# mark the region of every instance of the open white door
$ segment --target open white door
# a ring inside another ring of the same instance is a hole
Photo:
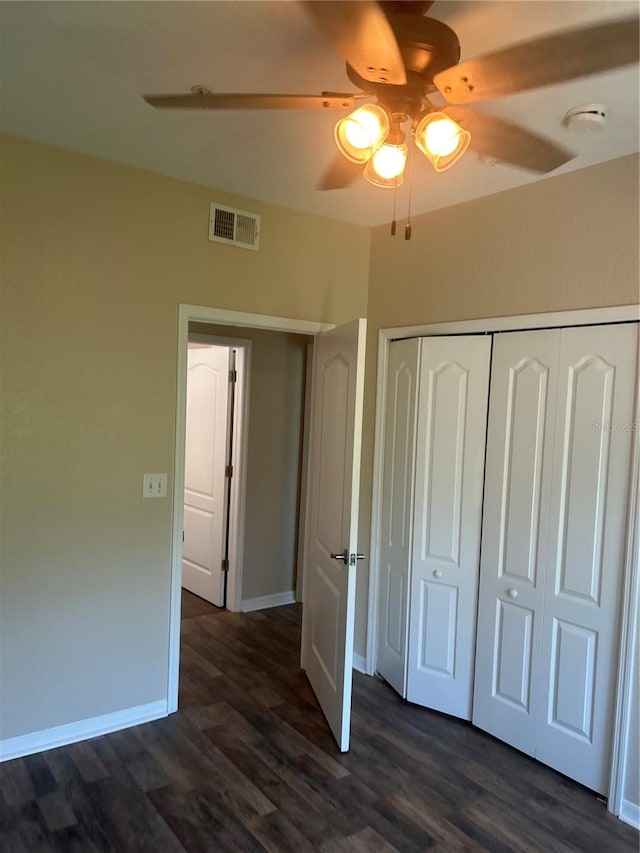
[[[217,606],[224,606],[224,573],[222,569],[222,559],[224,555],[225,513],[225,470],[227,458],[229,378],[229,348],[220,346],[202,346],[188,349],[186,437],[185,452],[184,535],[182,570],[182,583],[183,587]]]
[[[358,532],[358,515],[366,321],[361,319],[317,336],[314,349],[313,390],[304,578],[301,664],[304,668],[341,751],[348,751],[349,745]]]

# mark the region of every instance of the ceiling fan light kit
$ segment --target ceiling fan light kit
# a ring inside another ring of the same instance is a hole
[[[359,108],[345,118],[338,121],[335,128],[335,139],[339,152],[353,163],[366,164],[363,175],[371,183],[379,187],[394,188],[402,184],[404,167],[407,159],[407,146],[401,125],[412,118],[407,113],[399,112],[391,115],[380,105],[370,104]],[[460,159],[470,144],[471,134],[443,112],[434,109],[412,120],[416,125],[413,131],[415,143],[437,172],[443,172]]]

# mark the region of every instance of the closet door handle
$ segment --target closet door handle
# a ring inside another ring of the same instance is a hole
[[[513,588],[511,588],[506,591],[507,596],[511,598],[517,598],[518,594],[518,590]]]
[[[442,572],[441,570],[437,569],[433,571],[433,576],[436,578],[441,578],[443,573]]]

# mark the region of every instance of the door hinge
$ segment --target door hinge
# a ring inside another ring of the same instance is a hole
[[[237,372],[235,369],[231,369],[230,371],[229,369],[229,382],[234,383],[237,381]]]
[[[185,538],[185,532],[183,529],[182,534],[182,540],[184,544]]]
[[[225,572],[228,572],[229,568],[229,562],[228,558],[224,558],[221,562],[221,570]]]
[[[225,466],[225,477],[230,478],[232,478],[233,474],[233,465],[230,464]]]

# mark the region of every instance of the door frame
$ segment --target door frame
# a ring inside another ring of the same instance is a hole
[[[175,713],[178,709],[182,560],[182,538],[184,506],[186,419],[187,352],[190,321],[221,326],[252,328],[301,334],[313,336],[333,328],[335,324],[268,315],[264,315],[184,303],[179,303],[178,308],[175,436],[174,453],[171,552],[168,670],[167,689],[167,713]]]
[[[366,673],[373,676],[376,672],[378,640],[378,593],[380,569],[379,537],[381,528],[384,437],[384,419],[387,395],[387,372],[390,341],[407,338],[447,335],[486,334],[574,326],[597,325],[640,321],[640,304],[533,314],[382,328],[378,330],[377,377],[372,492],[369,592],[368,597],[366,663]],[[615,815],[620,815],[626,760],[626,750],[631,714],[631,676],[634,663],[634,632],[639,619],[640,569],[637,542],[637,519],[640,502],[639,464],[640,460],[640,439],[637,428],[632,436],[632,455],[633,463],[630,489],[620,622],[620,639],[615,711],[613,721],[613,743],[608,808]],[[640,416],[640,397],[636,402],[636,425]]]
[[[243,573],[246,473],[246,463],[248,448],[248,433],[250,390],[251,340],[245,338],[227,337],[197,333],[188,333],[188,342],[214,346],[222,346],[236,351],[237,358],[235,368],[237,376],[234,403],[232,438],[232,454],[231,463],[233,470],[229,498],[229,506],[224,510],[229,513],[228,566],[225,608],[231,611],[240,611],[242,604],[242,583]]]

